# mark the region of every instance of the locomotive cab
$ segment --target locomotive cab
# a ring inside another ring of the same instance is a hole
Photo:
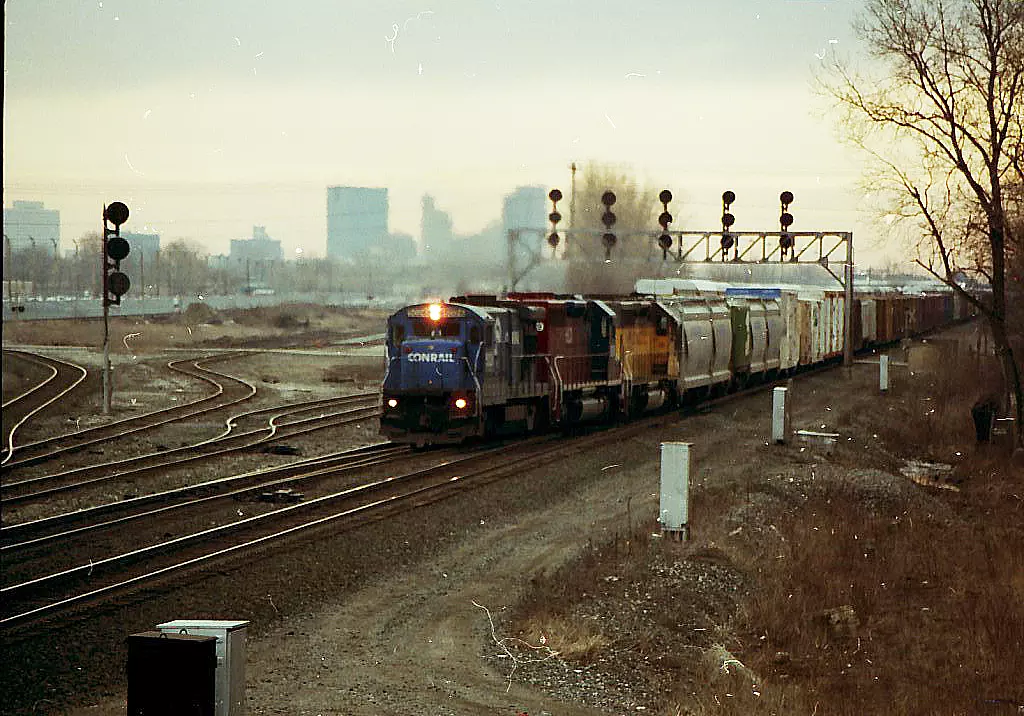
[[[483,370],[487,340],[493,321],[487,313],[474,307],[450,303],[428,303],[404,308],[389,318],[387,337],[387,369],[383,386],[383,401],[380,428],[382,434],[389,437],[401,437],[404,441],[418,443],[457,442],[479,433],[480,416],[482,412],[480,376]]]

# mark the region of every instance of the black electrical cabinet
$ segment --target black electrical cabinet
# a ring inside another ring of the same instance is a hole
[[[184,634],[168,634],[156,631],[131,634],[128,639],[128,716],[214,716],[217,660],[216,637]]]

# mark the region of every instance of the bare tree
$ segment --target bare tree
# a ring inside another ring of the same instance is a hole
[[[567,282],[570,290],[588,293],[619,293],[632,291],[636,278],[660,275],[663,253],[656,241],[655,233],[659,228],[656,219],[661,209],[658,199],[659,189],[650,190],[638,184],[636,180],[624,172],[590,163],[581,169],[581,182],[576,191],[572,230],[584,230],[589,234],[578,234],[567,240],[566,257],[568,261]],[[609,231],[616,236],[615,245],[608,247],[602,242],[602,234],[607,231],[601,218],[605,210],[601,195],[610,190],[617,198],[611,209],[617,219]]]
[[[891,203],[891,215],[914,223],[919,232],[917,262],[972,302],[988,322],[1000,360],[1007,394],[1015,407],[1017,447],[1024,447],[1024,412],[1020,361],[1016,360],[1007,321],[1007,258],[1021,249],[1020,225],[1009,221],[1013,187],[1024,185],[1024,150],[1021,143],[1024,114],[1024,4],[1021,0],[868,0],[857,28],[872,57],[871,70],[856,73],[847,62],[835,59],[823,84],[846,112],[843,125],[848,137],[875,158],[885,183],[874,185]],[[960,272],[976,275],[992,286],[991,298],[966,292],[953,278]]]

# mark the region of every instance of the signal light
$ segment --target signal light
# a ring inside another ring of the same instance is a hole
[[[392,408],[392,409],[397,407],[398,405],[398,400],[394,398],[390,398],[387,402],[388,407]]]
[[[658,239],[658,244],[663,252],[663,260],[666,260],[668,252],[672,245],[672,239],[668,233],[668,226],[673,220],[672,214],[668,210],[668,205],[672,198],[672,193],[666,189],[659,192],[659,200],[663,205],[663,211],[658,218],[658,222],[662,229],[663,233]]]
[[[617,218],[611,208],[616,202],[616,195],[611,191],[606,191],[602,194],[601,203],[606,207],[601,216],[601,220],[606,229],[606,233],[603,234],[602,239],[607,251],[605,255],[606,261],[610,259],[610,252],[617,242],[617,238],[615,234],[610,231],[616,222]]]
[[[607,262],[610,260],[610,255],[611,249],[617,244],[617,238],[615,234],[610,232],[603,234],[602,239],[603,243],[606,248],[605,258]]]
[[[555,252],[560,241],[560,237],[557,231],[557,224],[561,221],[562,216],[557,209],[557,202],[562,199],[562,194],[560,190],[556,188],[550,191],[548,196],[552,203],[552,210],[548,218],[552,225],[552,232],[547,239],[547,243],[553,248],[552,256]]]
[[[722,195],[723,206],[721,247],[722,249],[722,261],[727,261],[727,253],[736,243],[735,238],[729,231],[735,222],[735,216],[729,211],[731,203],[735,201],[736,196],[731,190],[727,190]],[[738,252],[738,245],[733,258],[735,259]]]
[[[788,212],[788,205],[793,202],[794,198],[792,192],[785,191],[780,194],[781,211],[780,218],[781,235],[779,240],[780,248],[780,260],[785,260],[787,254],[794,246],[794,239],[788,232],[789,227],[793,224],[794,219],[791,213]],[[795,260],[796,256],[794,252],[791,260]]]
[[[130,212],[124,203],[116,201],[103,208],[104,229],[103,250],[103,300],[105,306],[120,305],[121,298],[130,288],[129,276],[120,271],[120,262],[130,253],[130,245],[120,234],[120,226],[128,220]],[[108,222],[114,226],[113,230],[107,226]]]
[[[459,397],[454,402],[455,407],[459,410],[463,410],[467,407],[468,403],[465,398]]]

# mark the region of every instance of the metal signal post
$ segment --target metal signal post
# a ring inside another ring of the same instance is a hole
[[[110,304],[119,305],[121,296],[128,291],[130,284],[128,277],[120,271],[120,261],[128,255],[130,249],[126,240],[120,236],[120,225],[127,221],[129,214],[129,208],[122,202],[114,202],[103,208],[102,271],[102,286],[101,297],[103,308],[103,348],[102,371],[103,397],[103,415],[110,415],[112,400],[112,386],[109,347],[109,308]],[[107,223],[114,225],[112,230]]]

